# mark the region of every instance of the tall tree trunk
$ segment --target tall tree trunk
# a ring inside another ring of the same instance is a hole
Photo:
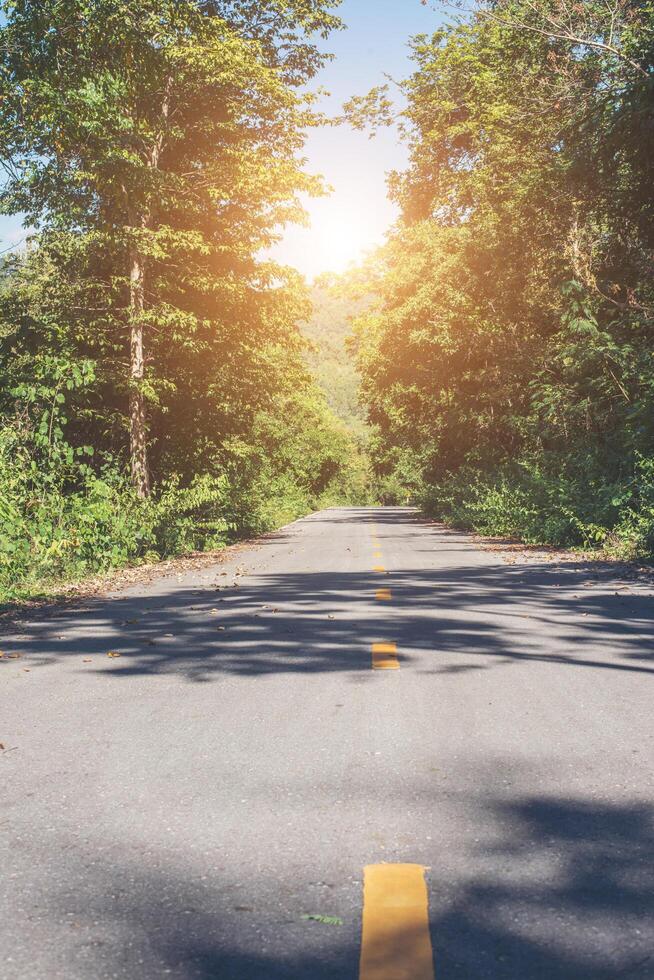
[[[143,337],[145,297],[144,293],[145,259],[139,246],[138,232],[142,232],[149,228],[152,215],[150,210],[141,211],[130,205],[128,200],[127,212],[133,236],[130,247],[130,443],[131,479],[139,497],[144,498],[150,494],[150,485],[148,461],[146,406],[143,390],[144,368]],[[165,82],[161,108],[161,130],[145,155],[145,163],[153,170],[157,170],[164,145],[169,112],[173,79],[170,75]]]
[[[144,367],[143,338],[144,286],[144,259],[136,243],[132,243],[130,250],[130,395],[129,402],[131,479],[139,497],[144,498],[149,495],[150,489],[147,449],[147,432],[145,399],[143,391]]]

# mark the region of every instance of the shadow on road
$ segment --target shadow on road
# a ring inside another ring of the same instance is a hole
[[[580,799],[531,796],[507,803],[485,797],[474,801],[495,829],[495,845],[471,855],[470,865],[480,864],[480,873],[451,882],[433,866],[429,879],[432,939],[438,980],[644,980],[654,975],[653,916],[654,820],[651,808],[638,804],[603,804]],[[171,976],[177,980],[356,980],[360,930],[360,885],[352,885],[343,909],[330,905],[330,911],[344,916],[342,927],[329,927],[301,920],[307,901],[264,878],[249,887],[222,875],[183,877],[162,858],[145,866],[126,862],[98,863],[98,850],[86,852],[66,841],[71,858],[84,866],[88,889],[78,896],[49,894],[43,902],[68,909],[67,927],[75,926],[81,964],[95,942],[105,946],[101,955],[109,976]],[[301,880],[304,869],[290,867],[288,876]],[[146,949],[146,963],[139,968],[135,959]],[[77,972],[80,964],[69,962],[72,975],[92,975]],[[216,860],[229,866],[229,855],[216,854]]]
[[[115,678],[182,671],[192,681],[207,681],[222,674],[254,676],[275,672],[369,672],[369,644],[377,639],[395,639],[405,664],[421,653],[421,670],[449,676],[516,662],[557,663],[580,669],[654,674],[654,605],[651,596],[631,591],[616,579],[616,566],[589,562],[521,565],[465,563],[460,557],[471,549],[465,536],[418,522],[411,511],[363,511],[388,538],[394,530],[403,537],[412,532],[415,550],[456,551],[459,558],[450,567],[394,571],[383,577],[370,572],[309,571],[298,573],[260,573],[231,581],[217,565],[215,583],[200,589],[175,586],[151,596],[87,600],[84,610],[61,610],[33,623],[29,631],[12,640],[12,650],[31,655],[34,665],[83,656],[105,655],[110,648],[122,657],[108,665],[96,659],[91,669],[106,670]],[[313,523],[347,522],[341,511],[321,513],[309,519]],[[393,603],[374,604],[375,589],[382,585],[392,587]],[[363,519],[355,514],[349,522]]]
[[[654,936],[651,929],[654,912],[654,810],[645,804],[605,804],[582,800],[533,796],[514,802],[496,803],[494,815],[506,832],[491,857],[504,872],[487,873],[467,882],[432,928],[440,977],[558,980],[614,980],[620,977],[641,978],[654,977]],[[478,859],[483,863],[489,855],[479,852]]]
[[[591,563],[508,565],[465,558],[470,546],[465,536],[417,523],[409,512],[366,511],[364,515],[319,514],[314,523],[369,520],[387,537],[413,535],[414,547],[458,552],[450,567],[405,568],[383,578],[370,572],[264,572],[244,577],[215,575],[215,581],[199,589],[164,583],[149,595],[89,600],[85,610],[59,610],[16,635],[4,649],[29,655],[30,666],[68,663],[102,677],[101,690],[133,676],[157,679],[174,673],[194,682],[218,682],[225,675],[251,679],[273,674],[343,672],[364,683],[371,683],[369,643],[376,638],[395,639],[405,664],[442,676],[444,685],[455,686],[459,675],[517,664],[557,664],[591,677],[630,671],[644,680],[654,672],[654,605],[651,598],[615,583],[616,569]],[[113,814],[115,785],[99,795],[94,815],[103,828],[79,825],[68,800],[15,802],[8,824],[18,844],[8,849],[7,877],[20,885],[28,911],[15,929],[28,928],[35,944],[68,967],[69,976],[193,980],[356,980],[360,921],[360,878],[363,862],[397,859],[393,844],[382,852],[371,835],[356,867],[347,867],[326,905],[308,906],[307,877],[323,856],[325,840],[300,838],[291,821],[275,823],[275,795],[265,796],[276,847],[254,854],[251,868],[231,852],[218,825],[195,823],[198,790],[178,790],[173,769],[151,784],[157,803],[171,802],[158,826],[166,831],[155,844],[147,821],[139,822],[138,789],[125,758],[109,771],[125,781],[115,796],[122,806]],[[530,771],[527,790],[505,788],[485,769],[444,790],[436,778],[388,775],[383,791],[392,815],[397,793],[419,815],[403,847],[429,854],[431,926],[438,980],[651,980],[654,976],[654,813],[635,790],[615,789],[612,801],[578,795],[549,796]],[[331,830],[350,804],[321,772],[324,820]],[[367,803],[380,789],[362,763],[349,791]],[[62,690],[74,732],[76,703],[87,694],[83,683]],[[301,919],[306,911],[341,915],[344,925],[332,927]],[[375,603],[374,590],[381,584],[393,588],[392,603]],[[192,847],[174,848],[181,836],[195,834]],[[140,712],[144,685],[135,685],[135,713]],[[14,975],[35,976],[31,961],[26,962]],[[246,808],[235,839],[245,838]],[[441,836],[452,826],[451,854]],[[136,768],[149,786],[152,773]],[[42,975],[67,976],[59,967]],[[69,753],[62,765],[78,765]]]

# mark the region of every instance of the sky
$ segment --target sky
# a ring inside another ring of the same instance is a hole
[[[310,280],[324,272],[340,272],[383,241],[384,234],[395,218],[395,210],[386,196],[386,173],[405,166],[407,154],[392,130],[384,130],[371,141],[366,134],[342,126],[311,131],[307,144],[308,171],[322,175],[333,190],[329,197],[304,201],[312,224],[309,228],[289,227],[281,242],[272,251],[272,256],[282,263],[294,266]],[[399,80],[411,72],[407,41],[413,34],[434,32],[440,19],[433,9],[417,0],[344,0],[338,12],[348,29],[331,35],[324,47],[336,56],[315,81],[330,92],[330,97],[321,100],[319,107],[335,115],[340,114],[342,103],[353,95],[363,95],[376,85],[385,83],[385,73]],[[19,217],[0,217],[0,252],[16,245],[26,234]]]
[[[310,133],[306,149],[309,171],[323,175],[333,191],[329,197],[304,201],[311,220],[311,228],[290,227],[272,254],[277,260],[295,267],[310,280],[326,271],[340,272],[383,241],[385,232],[396,217],[396,211],[387,196],[386,174],[393,169],[402,169],[406,162],[406,152],[393,130],[383,130],[373,139],[346,126],[316,130]],[[418,0],[344,0],[338,12],[348,28],[331,36],[324,47],[336,56],[316,81],[331,93],[319,106],[335,115],[340,114],[342,103],[353,95],[364,95],[374,86],[385,82],[385,73],[400,81],[412,72],[407,40],[417,33],[432,33],[439,25],[439,18],[431,6],[425,6]]]

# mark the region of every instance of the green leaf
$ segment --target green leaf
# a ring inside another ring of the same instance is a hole
[[[320,914],[304,914],[300,917],[305,920],[314,921],[324,924],[335,926],[343,925],[343,921],[340,917]]]

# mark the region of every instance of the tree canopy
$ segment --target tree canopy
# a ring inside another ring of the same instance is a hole
[[[26,254],[6,263],[0,296],[0,402],[5,460],[18,453],[26,463],[22,475],[2,488],[4,512],[11,515],[4,538],[7,574],[14,574],[18,553],[28,562],[38,548],[32,531],[39,526],[45,562],[110,563],[141,554],[169,552],[175,506],[181,514],[178,548],[209,544],[229,531],[268,526],[302,511],[340,486],[347,495],[351,437],[331,413],[303,363],[304,341],[297,324],[311,309],[298,273],[261,257],[287,222],[302,219],[299,194],[321,193],[321,181],[305,172],[302,149],[307,129],[318,121],[308,86],[325,59],[316,42],[341,25],[333,12],[338,0],[278,0],[218,2],[203,0],[43,0],[6,0],[0,34],[0,152],[6,176],[0,196],[3,213],[21,213],[36,232]],[[129,537],[145,513],[131,505],[123,474],[128,463],[133,492],[143,500],[155,489],[150,515],[165,497],[164,518],[152,517],[154,530],[115,545],[115,535]],[[79,526],[93,494],[103,496],[104,552],[97,542],[83,546]],[[124,512],[135,515],[127,530],[118,530]],[[107,499],[127,494],[112,510]],[[354,483],[363,479],[358,461]]]
[[[408,104],[401,123],[411,156],[407,171],[392,175],[391,188],[402,216],[388,244],[368,267],[368,287],[379,294],[377,309],[359,321],[359,358],[370,416],[378,430],[377,469],[386,479],[407,484],[433,510],[480,529],[523,534],[535,540],[590,542],[617,537],[641,549],[651,548],[654,456],[652,355],[654,335],[652,277],[654,7],[626,1],[575,4],[562,0],[500,0],[484,3],[432,36],[413,39],[414,72],[402,87]],[[388,96],[381,91],[349,105],[354,122],[388,120]]]

